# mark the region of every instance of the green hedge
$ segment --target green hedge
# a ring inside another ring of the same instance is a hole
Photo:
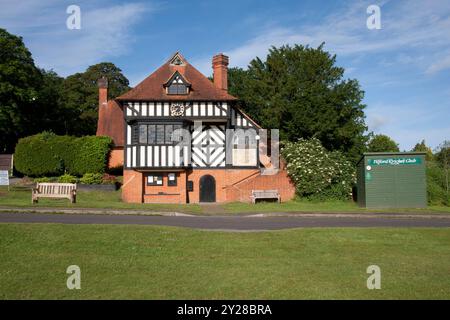
[[[87,136],[78,138],[69,136],[58,136],[52,133],[45,132],[36,135],[20,139],[16,147],[14,158],[16,170],[25,175],[34,177],[51,176],[58,176],[66,173],[76,176],[81,176],[87,172],[102,173],[105,171],[112,140],[108,137]]]
[[[446,190],[445,171],[438,163],[430,160],[427,164],[427,183],[428,205],[443,205],[450,206],[450,196]]]
[[[73,151],[74,155],[67,164],[67,172],[74,175],[81,176],[87,173],[104,173],[105,171],[112,141],[110,137],[84,136],[86,137],[77,138]]]

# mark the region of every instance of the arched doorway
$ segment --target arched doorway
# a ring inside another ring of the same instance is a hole
[[[215,202],[216,200],[216,183],[214,177],[210,175],[205,175],[200,178],[200,202]]]

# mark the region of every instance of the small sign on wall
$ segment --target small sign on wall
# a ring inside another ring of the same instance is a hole
[[[158,174],[159,175],[148,175],[147,178],[147,185],[150,186],[162,186],[163,184],[163,179],[162,175]]]
[[[9,171],[7,170],[0,170],[0,186],[9,186]]]
[[[176,186],[177,184],[176,174],[174,173],[168,173],[168,186]]]

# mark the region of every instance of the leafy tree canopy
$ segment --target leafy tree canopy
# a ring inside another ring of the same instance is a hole
[[[0,152],[12,152],[18,137],[27,133],[28,120],[33,108],[33,104],[37,98],[37,93],[41,77],[39,70],[36,67],[32,58],[31,54],[25,46],[21,38],[9,33],[4,29],[0,29]]]
[[[85,72],[75,74],[64,79],[52,71],[41,70],[35,66],[32,56],[20,37],[10,34],[4,29],[0,29],[0,153],[13,152],[19,138],[35,134],[44,130],[48,130],[57,134],[82,135],[95,134],[98,114],[98,93],[97,80],[103,76],[108,78],[109,86],[108,91],[111,98],[121,94],[129,89],[129,81],[114,64],[107,62],[100,63],[89,67]]]
[[[362,102],[364,94],[357,80],[344,80],[344,69],[335,65],[336,57],[323,50],[323,44],[316,48],[299,45],[292,46],[272,47],[269,51],[266,61],[256,58],[251,61],[247,70],[232,67],[229,71],[229,92],[242,100],[242,108],[251,116],[261,123],[263,127],[280,129],[281,139],[295,141],[301,138],[318,138],[328,150],[341,150],[355,160],[364,150],[368,137],[364,134],[366,130],[364,110],[365,106]]]
[[[123,75],[121,70],[112,63],[107,62],[103,62],[98,64],[91,66],[83,73],[77,73],[66,78],[63,85],[63,96],[65,103],[65,108],[71,112],[78,121],[73,121],[68,131],[72,134],[78,135],[91,134],[95,134],[96,130],[98,115],[98,91],[97,80],[103,76],[108,79],[108,95],[110,99],[118,96],[130,89],[128,79]]]
[[[397,143],[392,139],[389,136],[381,134],[377,134],[379,135],[374,135],[370,140],[368,144],[368,151],[371,152],[399,152],[399,148]]]
[[[412,150],[412,151],[417,152],[426,152],[426,160],[429,161],[433,160],[433,153],[431,149],[431,148],[426,145],[425,140],[420,141],[422,142],[416,144]]]
[[[442,166],[444,169],[449,170],[450,166],[450,140],[444,140],[437,148],[435,157],[440,166]]]

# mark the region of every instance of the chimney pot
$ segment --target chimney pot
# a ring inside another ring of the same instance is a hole
[[[98,79],[97,83],[99,88],[106,88],[104,89],[108,88],[108,81],[106,77],[101,77],[103,78]]]

